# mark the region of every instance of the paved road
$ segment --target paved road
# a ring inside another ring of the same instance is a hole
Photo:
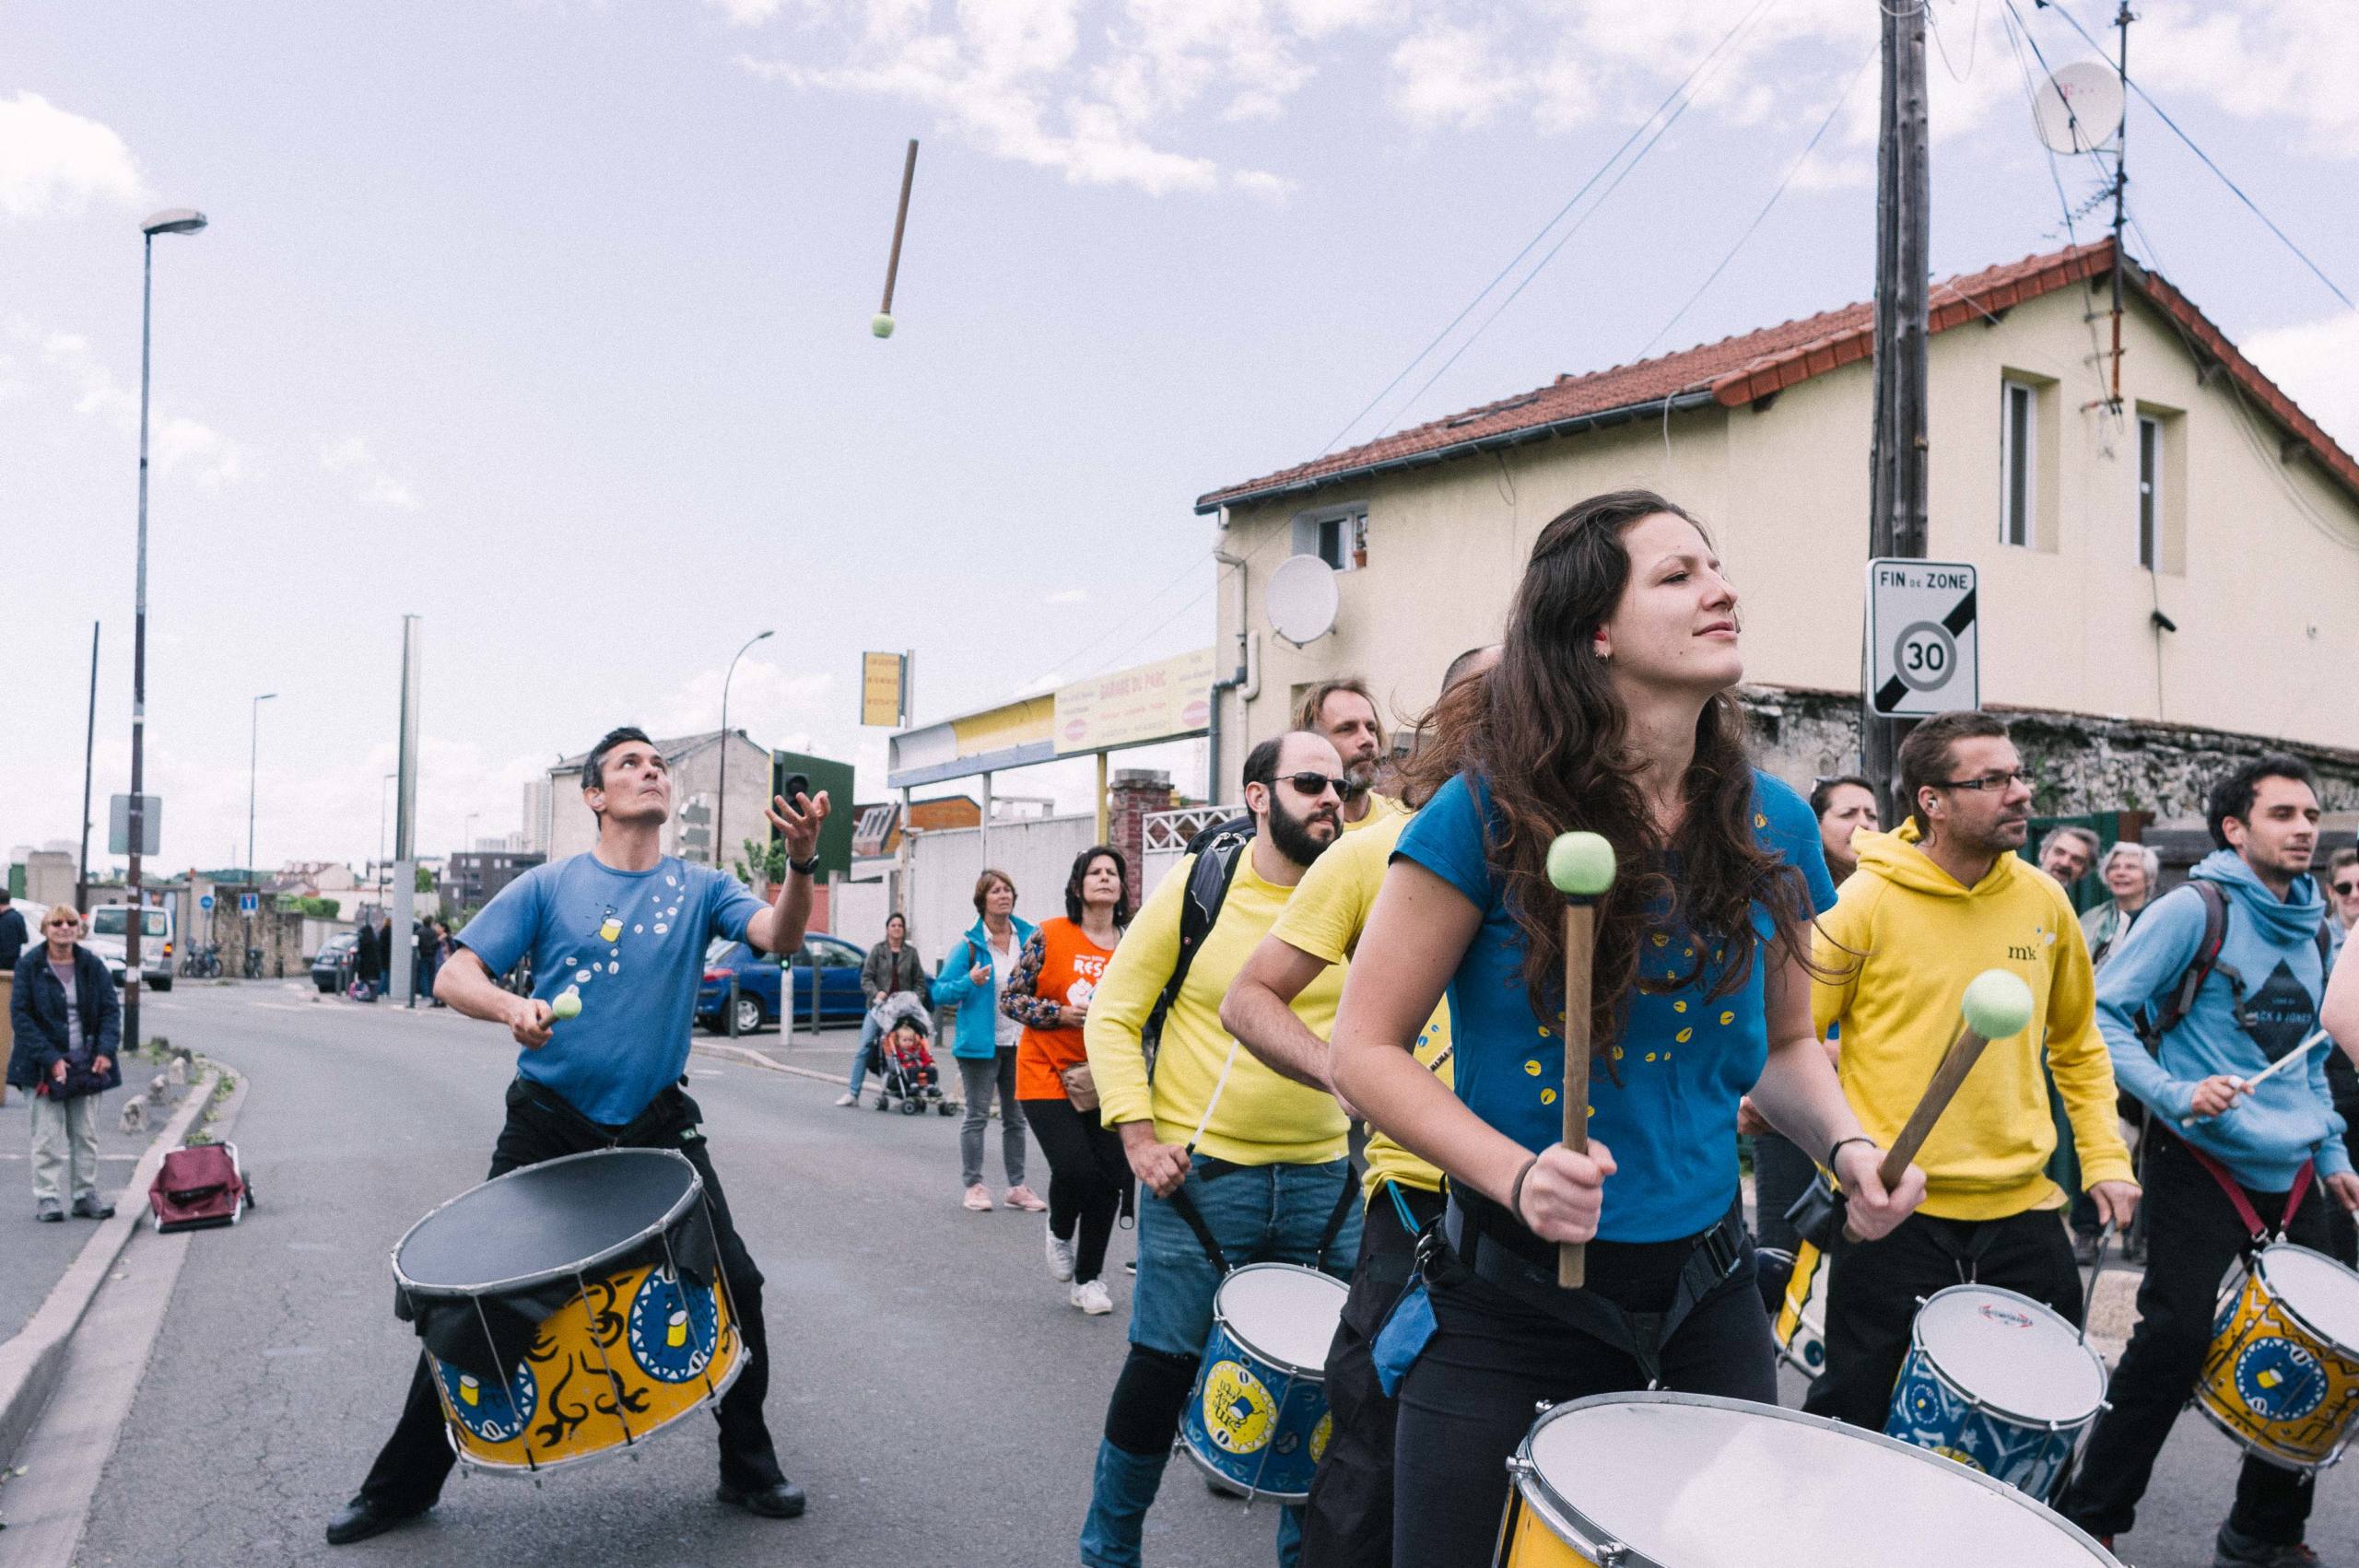
[[[665,1435],[633,1462],[615,1461],[552,1479],[546,1486],[455,1478],[431,1521],[331,1555],[318,1541],[325,1516],[350,1492],[391,1422],[416,1347],[392,1313],[386,1251],[416,1216],[481,1177],[511,1059],[489,1026],[255,987],[170,998],[156,1026],[245,1071],[251,1092],[235,1131],[264,1204],[242,1227],[194,1236],[148,1372],[98,1492],[79,1563],[224,1565],[321,1561],[501,1565],[540,1561],[1021,1567],[1070,1563],[1105,1397],[1121,1360],[1128,1278],[1114,1270],[1115,1316],[1082,1319],[1040,1268],[1038,1220],[1008,1212],[972,1216],[957,1208],[955,1122],[834,1109],[843,1036],[816,1056],[828,1082],[696,1058],[694,1084],[740,1224],[769,1276],[769,1316],[780,1362],[769,1407],[788,1469],[814,1497],[810,1516],[787,1525],[752,1520],[710,1501],[712,1450],[702,1429]],[[2233,1487],[2234,1450],[2197,1417],[2180,1421],[2158,1472],[2144,1527],[2122,1549],[2138,1568],[2202,1568]],[[1153,1521],[1149,1560],[1161,1568],[1265,1564],[1271,1513],[1218,1502],[1176,1467]],[[2359,1481],[2329,1474],[2312,1540],[2345,1553],[2359,1540]]]

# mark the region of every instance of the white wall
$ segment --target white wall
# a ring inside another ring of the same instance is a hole
[[[929,965],[935,965],[977,918],[972,900],[975,882],[986,863],[1007,873],[1017,888],[1016,914],[1035,923],[1063,914],[1063,890],[1074,857],[1097,841],[1094,813],[992,825],[988,834],[988,861],[982,829],[968,828],[921,833],[912,837],[910,917],[911,935]],[[882,938],[882,915],[865,934],[846,925],[837,933],[865,946]]]

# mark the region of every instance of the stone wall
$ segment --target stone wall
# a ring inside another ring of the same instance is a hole
[[[1161,770],[1124,769],[1115,771],[1108,790],[1108,841],[1122,854],[1127,867],[1130,907],[1138,908],[1144,895],[1144,820],[1147,814],[1170,809],[1174,800],[1170,775]]]

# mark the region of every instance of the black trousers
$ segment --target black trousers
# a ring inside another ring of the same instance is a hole
[[[1830,1260],[1825,1328],[1826,1367],[1809,1391],[1804,1410],[1880,1433],[1884,1429],[1895,1382],[1909,1348],[1919,1299],[1953,1285],[1974,1282],[2013,1290],[2048,1305],[2078,1326],[2084,1311],[2080,1276],[2060,1211],[2034,1211],[1997,1220],[1967,1223],[1915,1213],[1883,1240],[1840,1247]]]
[[[1065,1098],[1017,1101],[1051,1168],[1048,1195],[1050,1232],[1061,1240],[1076,1240],[1074,1282],[1078,1284],[1100,1278],[1112,1229],[1133,1177],[1118,1134],[1102,1125],[1097,1110],[1079,1111]]]
[[[1795,1144],[1776,1132],[1763,1132],[1752,1139],[1755,1191],[1755,1235],[1760,1246],[1793,1252],[1798,1249],[1800,1235],[1784,1216],[1818,1176],[1814,1160]]]
[[[1634,1357],[1524,1304],[1498,1286],[1446,1266],[1429,1284],[1438,1329],[1401,1387],[1396,1438],[1393,1562],[1420,1568],[1490,1568],[1509,1487],[1506,1462],[1535,1422],[1535,1404],[1648,1387],[1647,1376]],[[1748,1247],[1736,1271],[1697,1304],[1661,1349],[1661,1383],[1670,1389],[1776,1403],[1775,1354]],[[1591,1244],[1588,1247],[1588,1287],[1628,1311],[1660,1311],[1669,1307],[1688,1244]]]
[[[2142,1211],[2150,1217],[2148,1263],[2137,1301],[2142,1316],[2108,1387],[2109,1409],[2100,1417],[2059,1511],[2092,1534],[2115,1535],[2130,1530],[2157,1456],[2196,1384],[2212,1336],[2219,1291],[2227,1271],[2250,1247],[2249,1235],[2224,1191],[2193,1158],[2185,1143],[2157,1119],[2151,1124]],[[2313,1501],[2313,1478],[2248,1455],[2241,1467],[2230,1524],[2237,1532],[2274,1546],[2300,1543]],[[2323,1250],[2331,1196],[2313,1188],[2289,1228],[2289,1240]],[[2246,1191],[2265,1223],[2282,1217],[2286,1194]]]
[[[722,1484],[745,1490],[764,1488],[783,1479],[763,1413],[769,1370],[761,1291],[764,1280],[736,1232],[700,1128],[697,1103],[677,1087],[667,1088],[630,1126],[616,1129],[592,1123],[549,1093],[518,1079],[507,1094],[507,1119],[493,1152],[489,1177],[549,1159],[612,1146],[675,1149],[690,1160],[703,1184],[724,1279],[747,1351],[746,1364],[718,1405]],[[414,1509],[433,1503],[455,1461],[431,1373],[421,1352],[399,1421],[362,1483],[361,1495],[394,1510]]]
[[[1383,1392],[1373,1360],[1374,1340],[1411,1280],[1417,1232],[1441,1216],[1445,1201],[1441,1194],[1386,1182],[1366,1204],[1360,1253],[1324,1368],[1332,1433],[1307,1500],[1300,1568],[1379,1568],[1393,1562],[1393,1485],[1397,1401]],[[1397,1193],[1412,1222],[1405,1226],[1393,1197]]]

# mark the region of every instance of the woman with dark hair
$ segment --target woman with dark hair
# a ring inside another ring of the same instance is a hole
[[[1403,833],[1347,977],[1332,1047],[1336,1089],[1368,1119],[1452,1178],[1442,1247],[1426,1269],[1433,1328],[1401,1387],[1395,1490],[1396,1560],[1438,1568],[1489,1562],[1507,1494],[1506,1460],[1532,1425],[1535,1404],[1649,1386],[1775,1402],[1772,1349],[1743,1234],[1734,1135],[1741,1094],[1805,1149],[1825,1151],[1862,1235],[1883,1235],[1916,1204],[1921,1175],[1888,1193],[1812,1026],[1811,920],[1834,901],[1813,819],[1799,795],[1748,764],[1744,717],[1731,692],[1743,674],[1736,596],[1702,527],[1661,497],[1634,490],[1581,501],[1543,529],[1513,602],[1496,669],[1443,700],[1434,742],[1408,763],[1409,798],[1424,807]],[[1564,920],[1544,865],[1552,840],[1567,829],[1602,834],[1620,870],[1597,909],[1589,1152],[1562,1145]],[[1456,1092],[1414,1062],[1409,1049],[1448,986],[1454,1002]],[[1586,1289],[1556,1286],[1558,1243],[1587,1243]]]
[[[1133,1176],[1119,1137],[1101,1123],[1083,1036],[1089,1003],[1130,917],[1125,859],[1113,848],[1097,844],[1077,856],[1065,886],[1065,917],[1048,920],[1029,938],[999,1003],[1003,1013],[1024,1025],[1017,1056],[1015,1097],[1051,1166],[1046,1249],[1050,1277],[1070,1283],[1069,1303],[1087,1315],[1110,1313],[1112,1301],[1101,1277],[1107,1246],[1117,1216],[1125,1204]]]

